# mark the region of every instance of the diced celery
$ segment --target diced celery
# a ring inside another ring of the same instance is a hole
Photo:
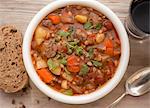
[[[73,95],[73,93],[72,89],[67,89],[69,90],[65,90],[63,93],[63,94],[71,96]]]
[[[61,67],[60,66],[56,67],[56,68],[51,70],[52,73],[56,75],[60,75],[61,71]]]
[[[72,75],[65,72],[62,74],[62,76],[63,78],[69,81],[72,81],[73,79]]]
[[[51,72],[56,75],[60,75],[61,71],[61,68],[58,62],[56,61],[51,60],[53,59],[49,59],[47,62],[48,65]]]

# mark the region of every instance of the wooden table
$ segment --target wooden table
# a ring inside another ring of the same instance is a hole
[[[144,40],[137,40],[129,36],[131,49],[131,55],[129,65],[125,75],[124,76],[120,83],[113,91],[103,98],[92,103],[84,105],[69,105],[58,102],[52,99],[50,99],[42,93],[33,85],[31,81],[30,82],[31,88],[27,88],[26,92],[21,92],[14,94],[6,94],[2,92],[0,92],[0,108],[18,108],[23,104],[28,108],[104,108],[112,102],[119,96],[124,92],[124,88],[125,80],[132,74],[137,70],[141,68],[146,66],[150,66],[150,39]],[[25,29],[26,31],[27,26],[34,15],[43,7],[51,1],[52,0],[0,0],[0,24],[4,24],[11,23],[17,25],[24,35]],[[126,96],[117,106],[117,108],[150,108],[150,93],[148,93],[140,97],[138,97]],[[103,3],[115,12],[117,15],[122,21],[123,22],[125,18],[128,14],[128,9],[130,1],[131,0],[98,0]],[[16,102],[13,101],[13,105],[11,100],[16,100],[14,101]]]

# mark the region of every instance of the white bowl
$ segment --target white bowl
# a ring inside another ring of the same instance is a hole
[[[73,104],[83,104],[92,102],[103,97],[109,93],[109,92],[115,88],[122,78],[126,70],[128,64],[129,58],[129,43],[127,34],[123,25],[118,17],[107,7],[101,3],[97,1],[93,0],[57,0],[51,3],[50,3],[38,12],[34,17],[28,26],[28,27],[25,34],[23,42],[23,58],[25,66],[29,76],[33,82],[43,93],[52,98],[56,100],[64,103]],[[31,43],[33,35],[34,32],[37,26],[43,18],[51,12],[57,9],[58,8],[66,6],[67,5],[81,5],[93,8],[94,9],[101,12],[105,15],[111,20],[119,35],[119,36],[121,43],[121,54],[120,63],[117,69],[113,78],[105,84],[105,86],[100,89],[95,91],[92,93],[86,95],[72,96],[68,96],[58,92],[49,87],[43,82],[42,81],[37,74],[36,71],[33,66],[31,59],[30,51],[31,49]]]

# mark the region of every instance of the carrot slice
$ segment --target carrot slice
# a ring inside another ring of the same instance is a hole
[[[54,24],[59,24],[61,20],[59,16],[57,15],[49,15],[48,17],[52,22]]]
[[[111,39],[105,39],[104,43],[107,48],[113,48],[113,43]]]
[[[67,65],[78,65],[80,61],[80,58],[74,55],[72,55],[68,57],[67,61]]]
[[[74,55],[73,55],[69,57],[68,56],[67,63],[67,69],[71,72],[79,72],[80,70],[80,58]]]
[[[44,68],[41,68],[43,69],[37,70],[37,72],[40,77],[45,83],[49,83],[53,80],[53,76],[48,69]]]
[[[67,69],[68,71],[76,73],[80,71],[80,67],[78,66],[67,66]]]

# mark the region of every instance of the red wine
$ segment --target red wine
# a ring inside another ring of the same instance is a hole
[[[150,34],[150,0],[134,0],[134,2],[131,6],[131,16],[133,21],[137,28],[146,33]]]

